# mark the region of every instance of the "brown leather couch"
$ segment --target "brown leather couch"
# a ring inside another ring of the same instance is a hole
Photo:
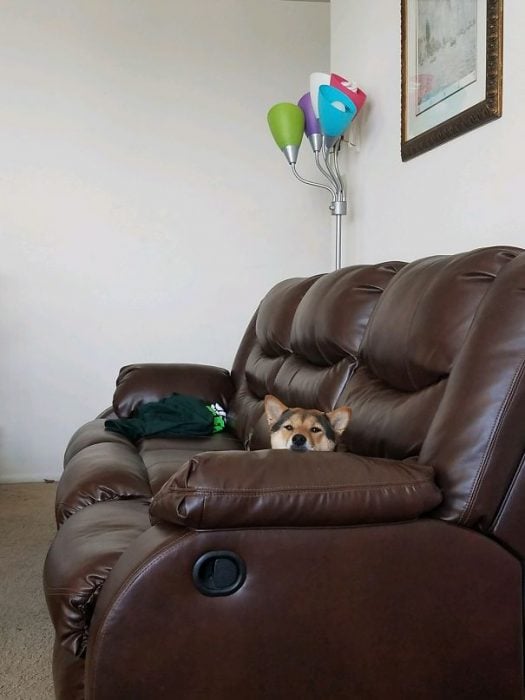
[[[56,633],[54,668],[56,695],[63,700],[284,700],[383,700],[513,700],[523,697],[523,559],[525,555],[525,252],[512,247],[491,247],[457,255],[431,257],[407,264],[396,262],[357,266],[306,279],[287,280],[274,287],[262,301],[244,335],[231,371],[202,365],[132,365],[120,371],[111,415],[129,417],[138,405],[179,392],[222,403],[228,408],[231,430],[208,438],[148,439],[136,445],[104,428],[103,416],[78,429],[67,448],[55,511],[59,528],[45,565],[45,590]],[[286,405],[327,409],[350,404],[354,414],[344,437],[344,452],[300,454],[271,450],[261,402],[266,393],[276,394]]]

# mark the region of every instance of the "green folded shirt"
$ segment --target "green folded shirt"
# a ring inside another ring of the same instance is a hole
[[[159,401],[143,404],[134,411],[133,417],[122,419],[110,419],[105,421],[105,429],[123,435],[135,443],[143,438],[160,437],[194,437],[207,436],[223,430],[226,426],[225,410],[218,404],[208,404],[204,401],[195,397],[175,393],[170,396]]]

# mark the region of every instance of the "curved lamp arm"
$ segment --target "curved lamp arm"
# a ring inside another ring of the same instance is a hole
[[[290,163],[291,169],[295,177],[300,181],[306,184],[324,189],[330,192],[334,201],[337,199],[337,192],[330,186],[315,182],[304,178],[300,176],[296,169],[295,163]]]
[[[341,174],[339,167],[339,162],[338,153],[340,149],[341,139],[340,139],[337,144],[334,148],[334,169],[337,176],[338,181],[340,188],[341,193],[345,198],[344,191],[344,187]]]
[[[337,163],[337,154],[334,146],[328,150],[324,145],[323,147],[323,155],[327,170],[328,170],[331,176],[332,181],[336,184],[337,196],[344,198],[343,187],[340,174]],[[332,169],[332,165],[330,161],[330,155],[334,156],[333,157],[334,163],[334,169]]]
[[[328,181],[332,183],[336,191],[339,189],[339,185],[337,181],[336,181],[331,173],[322,166],[320,159],[320,152],[316,151],[314,154],[316,164],[321,173],[326,177]]]

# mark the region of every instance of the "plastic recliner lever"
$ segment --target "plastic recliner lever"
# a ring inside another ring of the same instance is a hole
[[[242,559],[232,551],[210,551],[198,558],[193,567],[192,576],[195,585],[200,592],[207,596],[225,596],[233,594],[242,586],[246,578],[246,567]]]

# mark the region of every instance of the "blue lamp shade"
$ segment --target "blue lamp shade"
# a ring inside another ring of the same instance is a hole
[[[340,90],[330,85],[321,85],[319,88],[319,95],[318,99],[319,107],[319,119],[322,131],[325,136],[333,138],[339,138],[344,132],[357,113],[357,107],[348,96]]]

